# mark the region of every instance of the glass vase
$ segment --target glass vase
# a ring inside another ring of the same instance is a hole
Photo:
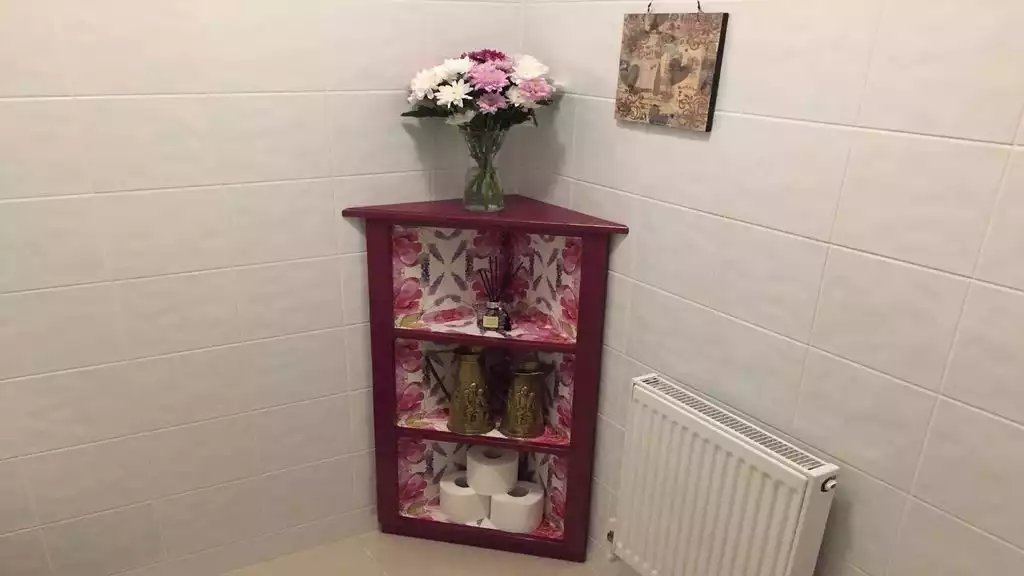
[[[507,130],[476,130],[464,128],[460,130],[466,142],[473,164],[468,170],[464,198],[464,207],[469,211],[492,212],[504,210],[504,193],[499,178],[496,163],[497,156],[504,142]]]

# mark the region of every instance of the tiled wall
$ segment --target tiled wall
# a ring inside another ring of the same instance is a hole
[[[837,459],[844,469],[820,562],[821,576],[989,576],[1024,573],[1024,393],[1024,76],[1024,3],[1011,0],[751,0],[703,3],[706,10],[731,12],[715,131],[703,135],[613,121],[613,97],[622,13],[644,11],[640,1],[525,1],[524,50],[548,62],[570,93],[540,131],[518,133],[525,193],[630,224],[632,231],[613,251],[596,475],[596,519],[613,514],[629,377],[653,370],[689,384]],[[655,2],[656,11],[693,11],[692,2]],[[604,523],[598,520],[592,537],[603,543]]]
[[[339,210],[349,205],[451,196],[447,157],[433,152],[434,132],[397,117],[406,107],[404,87],[412,72],[452,53],[485,45],[516,48],[520,35],[519,3],[238,0],[5,0],[0,3],[0,574],[7,576],[203,575],[373,527],[367,321],[362,237],[357,223],[341,220]]]

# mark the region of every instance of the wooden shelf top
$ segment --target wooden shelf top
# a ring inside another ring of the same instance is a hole
[[[342,212],[342,216],[374,220],[382,220],[404,225],[431,226],[454,228],[497,228],[555,235],[575,235],[589,233],[628,234],[628,226],[605,220],[519,195],[510,195],[505,198],[505,210],[498,212],[473,212],[465,210],[460,199],[345,208]]]
[[[446,424],[441,424],[428,427],[409,427],[399,424],[395,424],[399,436],[406,437],[420,438],[449,443],[492,446],[504,449],[529,452],[538,452],[565,455],[569,453],[571,446],[567,443],[553,443],[548,436],[535,439],[522,439],[510,438],[496,431],[485,435],[467,435],[455,433],[447,430]]]

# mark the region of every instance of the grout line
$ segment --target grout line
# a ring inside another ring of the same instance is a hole
[[[1005,285],[992,281],[913,262],[874,252],[861,248],[803,235],[792,232],[772,228],[765,225],[742,220],[729,216],[645,196],[638,193],[613,188],[594,183],[581,178],[559,174],[563,178],[626,195],[640,200],[673,208],[681,209],[689,212],[751,227],[767,232],[807,241],[827,247],[835,247],[881,259],[890,262],[977,283],[1005,289],[1024,294],[1024,288]]]
[[[313,177],[210,183],[170,186],[80,192],[76,193],[0,198],[0,207],[7,203],[31,202],[61,199],[113,197],[120,195],[140,194],[227,188],[237,188],[252,187],[264,185],[325,182],[372,177],[382,177],[417,174],[429,172],[429,167],[418,170],[402,170],[383,172],[374,172],[343,174],[331,174]]]
[[[255,90],[251,91],[241,90],[232,91],[164,92],[66,94],[34,95],[0,96],[0,105],[4,102],[43,101],[100,100],[179,98],[238,98],[268,96],[304,96],[386,94],[403,94],[407,91],[403,88],[351,89],[336,90],[315,88],[314,89],[280,90]]]
[[[1007,184],[1011,170],[1014,164],[1015,154],[1012,149],[1007,155],[1007,161],[1005,165],[998,186],[997,191],[991,203],[988,211],[987,226],[984,234],[975,254],[974,264],[971,273],[971,278],[976,278],[984,255],[992,234],[996,222],[997,210],[1004,198],[1010,195]]]

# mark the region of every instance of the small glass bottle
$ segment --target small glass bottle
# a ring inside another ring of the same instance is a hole
[[[509,329],[509,316],[500,302],[488,301],[485,305],[483,311],[479,314],[477,319],[478,327],[484,330],[490,330],[503,331]]]

